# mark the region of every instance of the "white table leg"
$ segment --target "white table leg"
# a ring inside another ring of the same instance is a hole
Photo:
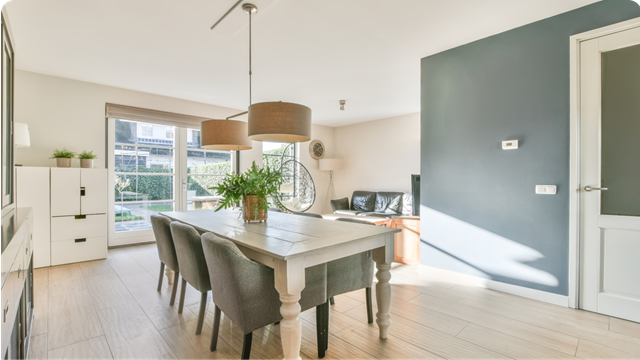
[[[284,318],[280,323],[280,333],[284,355],[284,359],[288,360],[293,359],[301,359],[300,354],[302,327],[299,317],[301,310],[299,302],[301,292],[304,288],[305,284],[305,277],[304,258],[298,258],[286,261],[281,261],[274,266],[275,274],[275,286],[280,295],[281,304],[281,314]]]
[[[168,283],[169,285],[173,285],[174,277],[175,272],[172,270],[167,266],[165,268],[165,273],[167,277]]]
[[[389,282],[391,278],[390,268],[394,258],[394,236],[392,235],[386,239],[386,247],[375,249],[373,252],[373,257],[376,263],[377,270],[376,277],[378,281],[376,285],[376,297],[378,308],[376,323],[378,324],[380,338],[385,339],[388,337],[388,329],[391,323],[390,304],[391,306],[391,286]]]

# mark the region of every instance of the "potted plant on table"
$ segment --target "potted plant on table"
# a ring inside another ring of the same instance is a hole
[[[220,202],[220,206],[215,210],[218,211],[224,208],[233,208],[238,202],[242,202],[242,212],[244,221],[267,221],[268,197],[275,197],[278,193],[283,181],[282,173],[270,167],[259,168],[254,162],[249,170],[242,174],[230,174],[225,177],[218,186],[208,188],[224,198]]]
[[[68,148],[64,148],[61,150],[59,149],[55,149],[51,158],[51,159],[55,158],[57,161],[57,166],[60,167],[71,167],[71,159],[73,159],[76,155],[76,153],[67,149]]]
[[[80,159],[81,167],[82,168],[93,168],[95,158],[96,159],[97,159],[97,155],[96,155],[91,151],[90,151],[85,150],[78,154],[78,159]]]

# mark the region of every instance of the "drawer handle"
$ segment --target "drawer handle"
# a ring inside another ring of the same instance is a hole
[[[3,311],[3,322],[6,322],[7,320],[7,316],[9,309],[9,303],[8,300]]]
[[[18,269],[17,274],[18,278],[20,278],[20,275],[22,271],[21,265],[22,266],[21,264]]]
[[[86,215],[75,215],[75,219],[86,219]]]
[[[86,242],[86,238],[78,238],[80,239],[75,239],[75,243],[77,243]]]
[[[80,190],[80,194],[81,196],[85,196],[85,187],[81,187]]]

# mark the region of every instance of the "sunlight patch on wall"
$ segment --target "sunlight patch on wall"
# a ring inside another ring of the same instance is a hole
[[[545,257],[539,251],[453,217],[421,205],[421,237],[423,242],[454,259],[472,270],[477,276],[490,277],[497,275],[549,286],[558,286],[558,279],[550,273],[535,268],[525,263],[535,261]]]

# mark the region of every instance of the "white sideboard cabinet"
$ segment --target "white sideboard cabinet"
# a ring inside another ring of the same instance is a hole
[[[93,260],[107,257],[107,169],[53,168],[23,167],[18,169],[18,206],[28,206],[34,208],[34,266],[38,267],[59,265],[69,263]]]

